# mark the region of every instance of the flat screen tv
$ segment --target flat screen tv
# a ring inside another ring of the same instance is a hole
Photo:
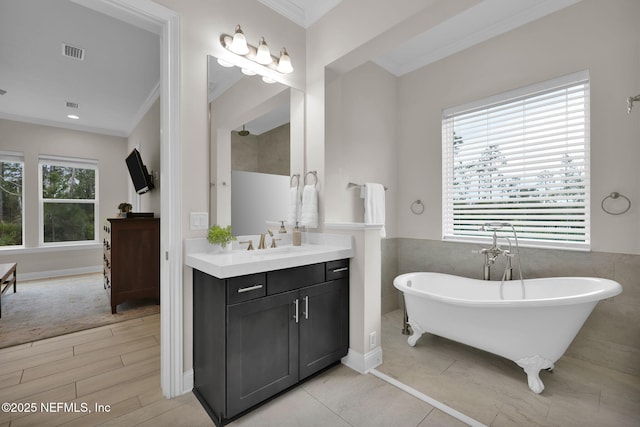
[[[143,163],[139,152],[137,149],[133,149],[126,159],[126,163],[135,189],[138,194],[143,194],[153,189],[154,187],[152,176],[148,172],[146,167]]]

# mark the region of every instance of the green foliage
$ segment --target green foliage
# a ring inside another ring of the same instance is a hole
[[[132,205],[131,204],[126,202],[123,202],[118,205],[118,209],[122,212],[128,212],[132,209]]]
[[[45,243],[54,242],[90,241],[95,239],[94,204],[68,203],[44,203],[44,239]]]
[[[23,164],[19,162],[0,161],[0,246],[13,246],[22,244],[22,184]]]
[[[216,224],[210,227],[208,231],[207,239],[209,243],[214,244],[220,244],[223,248],[232,241],[237,239],[232,235],[231,226],[222,227]]]
[[[57,242],[88,241],[95,240],[95,225],[96,169],[84,168],[51,164],[42,164],[42,192],[44,200],[44,243]],[[70,202],[77,199],[78,203]]]
[[[0,221],[0,246],[7,246],[22,245],[22,228],[21,223],[17,224],[13,223],[9,223]]]
[[[61,166],[46,164],[42,164],[43,180],[43,198],[56,199],[95,199],[95,175],[96,171],[92,169],[75,168],[67,166]]]

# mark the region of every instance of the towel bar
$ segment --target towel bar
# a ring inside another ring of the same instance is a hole
[[[312,175],[314,176],[315,180],[315,181],[314,185],[317,186],[318,182],[317,171],[313,170],[315,171],[310,171],[305,174],[304,183],[306,186],[307,184],[307,176],[311,174]]]
[[[358,187],[358,188],[362,187],[362,185],[351,182],[349,182],[347,186],[348,189],[354,188]],[[384,185],[384,190],[386,191],[389,189],[385,186]]]

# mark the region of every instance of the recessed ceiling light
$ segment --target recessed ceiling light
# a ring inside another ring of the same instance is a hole
[[[79,116],[71,114],[70,114],[66,116],[70,119],[74,119],[75,120],[79,119]]]

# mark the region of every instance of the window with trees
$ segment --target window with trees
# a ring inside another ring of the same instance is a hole
[[[80,242],[97,242],[98,230],[98,198],[96,189],[98,188],[98,170],[96,161],[41,157],[39,162],[40,170],[39,178],[40,184],[40,240],[41,244]]]
[[[22,154],[12,153],[4,153],[0,152],[0,247],[23,246],[23,175],[24,163]]]
[[[485,222],[508,222],[514,225],[520,242],[534,246],[545,246],[588,249],[590,242],[589,187],[589,77],[587,72],[580,72],[444,111],[442,121],[443,157],[443,238],[453,240],[482,241],[488,234],[480,228]]]

